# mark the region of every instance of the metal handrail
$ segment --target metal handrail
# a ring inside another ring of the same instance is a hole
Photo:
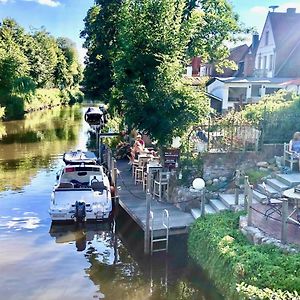
[[[164,209],[163,214],[163,225],[166,229],[166,252],[168,252],[169,235],[169,213],[167,209]]]
[[[169,229],[169,213],[167,209],[164,209],[163,214],[163,225],[168,231]]]
[[[150,242],[151,252],[150,252],[152,256],[153,250],[153,235],[154,229],[153,231],[154,227],[154,215],[153,211],[150,210],[149,215],[149,219],[150,235]]]

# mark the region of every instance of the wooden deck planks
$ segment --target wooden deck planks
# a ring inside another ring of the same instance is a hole
[[[141,184],[135,185],[128,165],[126,161],[118,161],[117,165],[120,175],[118,178],[118,186],[120,186],[119,195],[119,204],[141,228],[144,232],[146,225],[146,194],[143,190]],[[194,221],[194,219],[190,213],[183,212],[172,204],[158,201],[155,199],[151,199],[151,209],[154,215],[154,236],[159,236],[164,234],[163,219],[163,210],[167,209],[169,213],[169,223],[170,229],[169,234],[172,235],[187,233],[189,227]]]

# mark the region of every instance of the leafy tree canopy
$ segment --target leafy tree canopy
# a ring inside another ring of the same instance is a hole
[[[24,101],[28,103],[31,101],[31,97],[37,87],[42,88],[66,88],[70,89],[76,87],[82,79],[82,71],[78,59],[74,44],[70,41],[64,38],[56,39],[47,32],[44,28],[28,33],[12,19],[6,18],[0,24],[0,105],[6,107],[6,118],[21,117],[24,113]]]
[[[102,100],[110,97],[110,109],[124,116],[126,123],[129,127],[135,127],[147,133],[162,145],[168,144],[173,136],[184,132],[190,123],[198,121],[200,117],[208,113],[209,109],[209,104],[203,93],[194,91],[185,81],[183,77],[185,66],[192,56],[199,55],[206,61],[217,60],[223,65],[227,64],[228,49],[225,45],[226,41],[234,40],[235,34],[241,32],[237,16],[228,2],[224,0],[143,0],[103,1],[98,0],[89,11],[85,20],[85,28],[81,34],[86,40],[84,46],[88,49],[85,74],[85,81],[87,89]]]
[[[111,58],[113,55],[115,46],[117,21],[118,13],[120,6],[122,0],[96,0],[94,6],[89,10],[85,19],[84,18],[85,26],[81,33],[81,37],[85,38],[84,47],[88,49],[85,64],[86,66],[84,72],[84,85],[86,90],[86,94],[92,98],[98,98],[107,103],[110,96],[110,90],[114,83],[112,75],[112,62]]]

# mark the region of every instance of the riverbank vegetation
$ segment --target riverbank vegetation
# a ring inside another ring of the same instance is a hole
[[[44,28],[27,32],[13,20],[6,18],[0,24],[0,117],[7,119],[5,120],[22,118],[25,112],[56,105],[82,101],[82,94],[78,88],[82,78],[82,70],[78,60],[76,49],[74,43],[66,38],[55,38],[48,33]]]
[[[89,10],[85,19],[85,27],[81,34],[85,41],[84,45],[88,49],[86,63],[84,84],[89,95],[109,102],[111,114],[119,114],[124,120],[129,129],[137,128],[158,142],[158,146],[170,144],[173,136],[180,135],[185,132],[190,123],[197,122],[209,113],[209,102],[203,92],[196,92],[190,84],[186,82],[183,76],[187,65],[193,56],[200,56],[205,60],[219,61],[220,65],[228,65],[228,50],[224,43],[233,39],[237,33],[241,32],[237,16],[233,12],[232,7],[224,0],[209,1],[163,0],[158,1],[150,0],[137,1],[133,0],[96,0],[94,6]],[[98,78],[105,78],[100,82]]]
[[[214,215],[208,215],[203,218],[198,219],[192,227],[189,235],[188,246],[189,255],[194,259],[196,263],[207,271],[219,289],[223,292],[227,299],[299,299],[298,293],[300,293],[300,278],[298,274],[300,266],[300,253],[284,253],[279,249],[274,246],[268,245],[251,245],[246,238],[239,230],[239,219],[240,213],[226,212]]]
[[[14,190],[20,190],[26,185],[30,183],[31,179],[36,176],[37,172],[41,169],[47,168],[56,156],[57,153],[62,153],[67,149],[74,147],[78,144],[78,134],[81,124],[82,114],[80,105],[75,105],[71,107],[55,107],[50,110],[37,111],[26,115],[23,120],[4,122],[0,122],[0,145],[1,149],[0,170],[0,191],[11,189]],[[19,151],[24,148],[27,151]]]
[[[222,119],[223,125],[232,124],[248,124],[258,126],[263,132],[263,139],[264,143],[281,143],[289,141],[295,131],[298,131],[298,121],[300,117],[300,96],[282,89],[276,93],[264,96],[258,103],[254,104],[248,105],[240,112],[231,112]]]

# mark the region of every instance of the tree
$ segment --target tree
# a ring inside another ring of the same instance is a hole
[[[113,61],[115,84],[113,91],[113,98],[110,104],[112,109],[116,109],[124,115],[127,123],[144,131],[157,140],[162,145],[167,144],[175,134],[180,134],[186,130],[190,123],[198,121],[200,117],[208,113],[209,109],[208,101],[202,93],[197,93],[189,86],[185,82],[182,76],[186,60],[190,53],[198,51],[204,56],[213,56],[213,51],[218,51],[217,47],[218,43],[215,43],[216,49],[210,49],[207,45],[212,40],[221,36],[225,39],[237,29],[236,20],[229,5],[225,5],[226,1],[216,1],[223,5],[223,11],[215,5],[215,1],[201,1],[202,10],[197,9],[185,0],[145,0],[139,1],[125,0],[120,11],[117,32],[117,51]],[[233,24],[227,31],[222,29],[224,33],[218,32],[221,25],[226,26],[229,22]],[[223,50],[223,44],[219,44],[220,53],[226,54]],[[209,16],[214,18],[209,22]],[[205,40],[205,36],[210,39]],[[219,13],[218,18],[215,14]]]
[[[54,87],[54,74],[57,63],[57,58],[58,46],[54,37],[53,37],[43,28],[35,31],[32,35],[35,41],[34,48],[35,53],[34,60],[32,63],[33,68],[31,70],[31,75],[34,80],[39,88],[49,88]]]
[[[199,12],[201,20],[197,25],[197,27],[188,47],[188,57],[199,56],[201,57],[202,61],[217,63],[216,68],[221,72],[223,67],[228,67],[233,65],[227,58],[229,57],[229,50],[224,42],[233,42],[241,39],[240,38],[239,34],[244,33],[250,30],[245,28],[242,24],[239,23],[239,19],[237,14],[233,12],[232,6],[225,0],[187,0],[187,5],[185,13],[185,18],[189,19],[195,10]]]
[[[5,19],[0,27],[0,103],[5,109],[6,118],[10,118],[14,116],[18,118],[22,117],[24,113],[24,101],[29,94],[36,88],[32,80],[29,76],[29,65],[28,60],[24,53],[26,37],[21,27],[19,27],[15,21],[11,19]],[[20,97],[21,93],[25,97]]]
[[[53,103],[51,97],[41,99],[39,96],[35,96],[36,87],[43,88],[49,88],[56,87],[72,89],[78,85],[82,78],[82,72],[78,60],[78,56],[74,45],[70,40],[62,38],[57,40],[53,37],[44,29],[36,30],[31,34],[28,33],[12,19],[4,19],[0,25],[0,114],[2,118],[3,107],[5,107],[5,119],[19,118],[24,115],[24,107],[30,108],[31,103],[35,102],[32,107],[39,107],[42,105]],[[66,93],[73,101],[77,101],[79,94],[75,91]],[[40,106],[39,102],[43,102]]]
[[[208,102],[203,93],[196,93],[184,80],[182,76],[187,61],[194,55],[198,55],[207,60],[218,60],[221,65],[227,63],[228,49],[224,45],[224,41],[234,39],[234,34],[240,32],[237,16],[233,12],[231,6],[224,0],[142,0],[104,1],[97,0],[95,5],[89,11],[85,21],[85,28],[81,35],[86,38],[84,46],[88,49],[87,66],[85,72],[85,81],[87,89],[91,94],[96,95],[110,99],[110,109],[123,115],[127,125],[143,130],[155,139],[161,144],[167,144],[174,135],[182,133],[191,123],[199,120],[200,116],[207,114],[209,107]]]
[[[59,50],[57,54],[58,55],[57,74],[58,78],[56,78],[60,83],[59,85],[63,87],[72,88],[78,86],[82,79],[82,69],[78,59],[78,55],[75,43],[67,38],[61,37],[57,39],[57,42]]]
[[[85,26],[81,33],[81,37],[85,38],[84,47],[88,49],[85,62],[86,66],[84,72],[84,85],[86,90],[86,94],[92,98],[99,98],[106,103],[110,97],[110,90],[114,82],[112,74],[112,58],[114,54],[116,35],[117,19],[118,13],[122,0],[96,0],[94,6],[89,10],[85,19],[84,18]]]

